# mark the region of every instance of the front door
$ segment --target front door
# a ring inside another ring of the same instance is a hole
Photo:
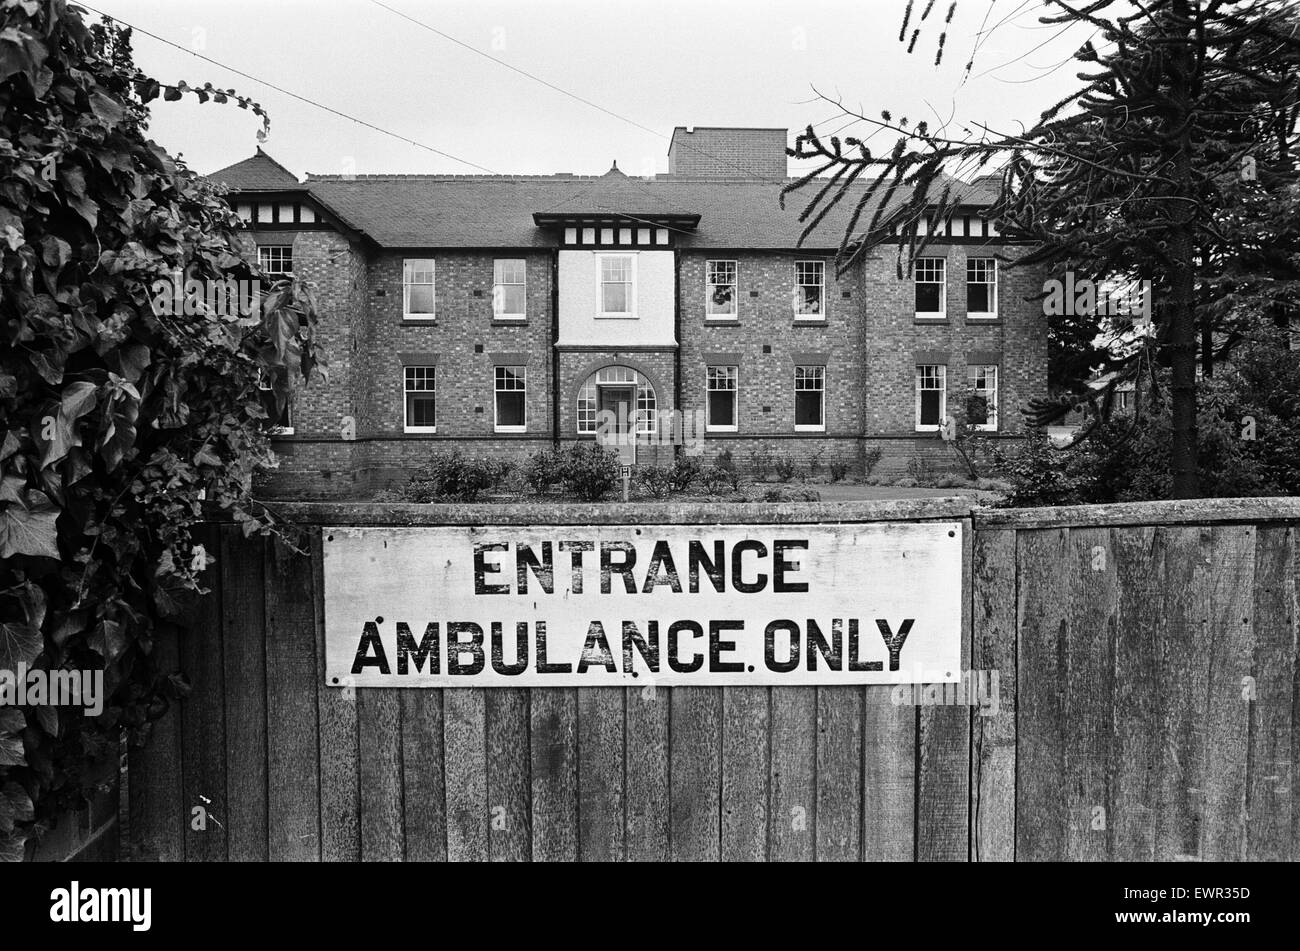
[[[635,460],[635,439],[628,436],[635,431],[636,390],[634,385],[613,385],[603,384],[598,386],[597,412],[609,411],[614,417],[618,441],[620,461],[625,464],[633,464]]]

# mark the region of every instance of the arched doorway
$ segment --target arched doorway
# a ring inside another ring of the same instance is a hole
[[[638,435],[655,435],[658,429],[657,400],[653,384],[635,368],[621,365],[610,365],[597,370],[588,376],[578,391],[576,403],[577,432],[581,435],[595,435],[598,430],[598,418],[602,411],[610,412],[617,421],[619,433],[631,431]]]

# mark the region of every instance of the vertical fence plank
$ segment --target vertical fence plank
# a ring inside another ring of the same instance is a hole
[[[721,830],[721,860],[726,861],[760,861],[766,859],[769,762],[768,749],[769,714],[769,690],[764,687],[725,687],[723,691]]]
[[[531,780],[532,858],[536,861],[576,861],[578,856],[578,700],[576,688],[540,688],[531,690]]]
[[[583,861],[620,861],[626,857],[626,799],[624,782],[625,746],[625,700],[630,692],[620,687],[578,688],[578,711],[579,855]]]
[[[1017,548],[1018,606],[1016,859],[1020,861],[1058,861],[1064,858],[1066,817],[1060,786],[1064,768],[1064,693],[1071,582],[1068,552],[1070,529],[1054,528],[1018,532]]]
[[[314,599],[317,653],[317,708],[319,739],[319,761],[321,858],[327,861],[357,861],[361,858],[359,817],[360,805],[359,751],[356,692],[353,687],[325,684],[324,598],[324,559],[328,553],[328,535],[318,530],[312,532],[311,546],[316,595]]]
[[[436,689],[406,689],[400,691],[401,744],[404,857],[409,861],[446,861],[447,843],[443,750],[443,691]]]
[[[718,861],[720,852],[721,718],[722,691],[716,687],[676,687],[671,690],[670,759],[671,856],[674,860],[699,861]]]
[[[1253,617],[1255,640],[1252,674],[1255,688],[1247,796],[1247,859],[1253,861],[1284,861],[1297,859],[1291,828],[1296,815],[1292,767],[1297,752],[1293,711],[1296,707],[1297,650],[1296,621],[1300,616],[1300,605],[1297,601],[1295,528],[1276,524],[1259,528],[1256,543]]]
[[[207,564],[200,583],[210,591],[188,613],[179,644],[181,667],[189,676],[193,691],[180,703],[184,751],[183,776],[185,823],[185,857],[187,861],[225,861],[227,857],[226,825],[228,813],[226,797],[224,687],[222,641],[222,597],[218,559],[220,551],[220,533],[218,525],[209,522],[197,529],[194,540],[204,548]],[[190,820],[195,807],[204,810],[201,824]]]
[[[1202,806],[1198,848],[1201,859],[1211,861],[1240,861],[1246,858],[1246,779],[1249,739],[1250,706],[1245,695],[1244,680],[1253,668],[1253,589],[1257,530],[1251,525],[1219,525],[1211,530],[1209,556],[1201,569],[1208,579],[1203,586],[1207,622],[1201,629],[1196,649],[1205,688],[1195,760],[1201,771],[1196,781]]]
[[[404,855],[404,815],[403,790],[401,690],[394,688],[368,688],[357,688],[358,734],[358,757],[360,788],[360,828],[361,860],[367,862],[400,862]]]
[[[963,703],[924,706],[920,708],[918,730],[919,770],[917,778],[917,859],[924,861],[968,861],[970,852],[970,775],[971,709]],[[973,533],[970,519],[963,519],[961,528],[962,566],[959,594],[961,605],[961,659],[958,679],[971,665],[971,581]],[[950,687],[951,691],[960,699],[960,691]]]
[[[191,817],[183,791],[182,710],[175,703],[160,719],[153,722],[147,742],[144,746],[131,746],[128,755],[128,767],[130,772],[129,797],[131,856],[136,861],[185,861],[185,830]],[[167,631],[154,640],[153,663],[159,675],[166,676],[179,668],[179,651],[175,631]]]
[[[1016,531],[990,530],[976,533],[972,550],[973,566],[972,667],[996,693],[985,706],[975,708],[972,725],[971,852],[973,861],[1013,861],[1015,854],[1016,739]]]
[[[487,690],[486,703],[487,775],[487,791],[491,817],[489,844],[491,861],[529,861],[532,845],[530,790],[530,735],[529,690],[525,688],[493,688]]]
[[[776,861],[811,861],[815,858],[816,800],[817,706],[815,689],[804,687],[772,687],[771,692],[771,783],[768,850],[769,858]]]
[[[1165,861],[1193,859],[1197,856],[1199,812],[1194,802],[1193,733],[1197,726],[1199,700],[1193,678],[1195,641],[1204,620],[1197,584],[1202,581],[1196,565],[1202,558],[1199,528],[1173,527],[1164,530],[1164,597],[1156,631],[1164,690],[1159,728],[1159,794],[1156,803],[1156,859]]]
[[[318,747],[317,659],[315,652],[315,595],[311,554],[295,551],[276,537],[266,545],[266,637],[268,785],[268,858],[272,861],[319,861],[321,854],[320,831],[320,797]]]
[[[454,861],[486,861],[489,857],[489,837],[491,816],[488,798],[486,730],[486,700],[484,688],[448,689],[444,694],[444,740],[448,860]]]
[[[1119,599],[1115,637],[1114,736],[1111,789],[1107,823],[1112,839],[1111,858],[1116,861],[1153,861],[1156,856],[1157,808],[1160,794],[1161,732],[1165,714],[1164,696],[1168,690],[1157,634],[1165,595],[1165,546],[1168,539],[1163,529],[1144,527],[1124,527],[1112,531],[1113,551]]]
[[[917,709],[913,704],[901,702],[903,694],[887,684],[864,687],[864,712],[862,752],[863,772],[862,795],[862,858],[866,861],[913,861],[916,854],[916,795]]]
[[[821,686],[817,688],[816,802],[815,809],[816,831],[815,853],[818,861],[857,861],[861,851],[863,688],[859,686]]]
[[[626,772],[625,777],[627,858],[633,861],[667,861],[671,856],[670,724],[672,705],[672,690],[648,685],[640,688],[627,688],[625,695],[625,723]]]
[[[231,861],[266,861],[268,857],[267,818],[267,745],[265,639],[265,546],[263,537],[244,538],[237,525],[221,525],[221,566],[224,607],[222,614],[226,695],[226,734],[228,825],[228,854]]]
[[[1066,858],[1071,861],[1102,861],[1110,855],[1112,836],[1110,789],[1114,727],[1112,695],[1115,675],[1113,646],[1116,617],[1119,608],[1115,561],[1110,528],[1091,527],[1071,529],[1067,568],[1073,579],[1066,649],[1066,676],[1060,687],[1065,694],[1065,772],[1061,778],[1066,806]]]

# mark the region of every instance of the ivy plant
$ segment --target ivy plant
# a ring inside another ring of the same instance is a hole
[[[219,189],[147,138],[149,104],[188,96],[235,105],[260,119],[259,139],[270,129],[262,106],[232,90],[153,80],[132,63],[129,32],[108,21],[93,25],[63,0],[3,0],[0,10],[0,502],[0,670],[103,670],[108,703],[99,717],[69,706],[0,707],[0,859],[18,859],[51,819],[84,803],[95,787],[96,763],[115,758],[123,729],[137,742],[187,687],[183,676],[156,663],[152,650],[160,637],[176,632],[182,610],[201,593],[200,574],[213,557],[194,541],[206,508],[222,509],[250,534],[272,530],[273,520],[251,497],[254,473],[274,464],[268,429],[291,392],[325,373],[311,288],[295,280],[266,281],[245,232]],[[166,298],[161,287],[209,287],[233,281],[255,289],[252,308],[214,306],[203,293]]]

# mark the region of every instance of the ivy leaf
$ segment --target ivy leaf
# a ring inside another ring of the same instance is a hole
[[[30,490],[25,493],[25,505],[8,504],[0,513],[0,560],[20,554],[58,558],[56,521],[61,511],[53,506],[45,494],[37,490]]]
[[[0,791],[0,833],[7,834],[12,833],[16,822],[31,822],[34,817],[33,803],[25,790],[15,782],[10,781],[4,784]]]
[[[26,846],[26,836],[12,835],[0,835],[0,862],[9,863],[17,863],[25,860]]]
[[[110,128],[120,122],[124,113],[123,107],[118,101],[95,88],[89,95],[89,102],[91,110],[100,121]]]
[[[25,623],[13,622],[0,622],[0,669],[17,671],[19,663],[30,664],[44,650],[44,640],[40,631]]]
[[[97,385],[87,381],[76,381],[65,387],[57,415],[54,420],[53,439],[45,445],[40,467],[45,468],[62,460],[74,446],[81,446],[81,439],[77,425],[78,420],[92,411],[98,403]]]

